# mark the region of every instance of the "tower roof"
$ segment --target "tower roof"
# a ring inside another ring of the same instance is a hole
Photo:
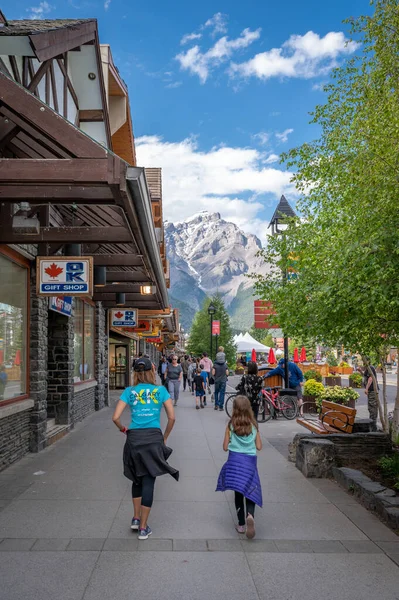
[[[297,215],[287,200],[284,195],[282,195],[269,224],[269,228],[273,224],[278,222],[284,220],[284,217],[294,217]]]

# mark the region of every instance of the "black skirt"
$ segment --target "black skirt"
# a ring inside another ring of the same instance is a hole
[[[153,477],[157,477],[168,473],[178,481],[180,472],[168,464],[167,460],[172,453],[172,449],[165,445],[161,430],[156,428],[150,428],[148,429],[134,429],[128,430],[123,454],[124,474],[131,482],[139,483],[138,479],[143,476],[148,474]]]

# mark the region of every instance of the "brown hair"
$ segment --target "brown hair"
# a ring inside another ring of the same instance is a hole
[[[256,362],[250,361],[247,366],[248,375],[253,374],[253,375],[257,375],[258,373],[258,367]]]
[[[134,372],[134,378],[133,385],[135,386],[139,384],[151,384],[156,385],[155,377],[155,373],[152,369],[147,371]]]
[[[251,434],[253,425],[257,429],[259,428],[255,419],[249,399],[245,396],[241,395],[237,395],[234,400],[232,416],[229,423],[229,426],[237,436],[247,436]]]

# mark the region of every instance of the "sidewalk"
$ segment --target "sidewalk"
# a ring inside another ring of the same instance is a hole
[[[214,493],[218,471],[226,458],[221,446],[227,415],[213,411],[213,406],[195,412],[193,397],[186,392],[179,401],[176,426],[169,441],[174,450],[170,463],[180,469],[180,483],[166,476],[157,480],[154,507],[149,521],[154,533],[149,540],[139,543],[130,530],[131,508],[130,483],[122,476],[122,449],[124,440],[111,421],[112,409],[106,409],[88,418],[64,439],[38,455],[30,455],[0,475],[0,600],[160,600],[192,600],[244,598],[248,600],[319,600],[372,600],[377,596],[386,600],[399,600],[399,538],[334,483],[326,480],[307,480],[268,441],[266,436],[276,437],[280,423],[260,425],[265,446],[259,457],[259,469],[263,486],[264,508],[256,511],[257,538],[249,543],[235,532],[233,494]]]

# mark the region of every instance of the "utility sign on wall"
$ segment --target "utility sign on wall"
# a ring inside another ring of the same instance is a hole
[[[129,308],[127,309],[114,309],[110,311],[111,327],[124,327],[135,328],[137,325],[137,310]]]
[[[56,296],[61,295],[91,297],[93,293],[93,261],[92,257],[37,257],[37,295]]]

